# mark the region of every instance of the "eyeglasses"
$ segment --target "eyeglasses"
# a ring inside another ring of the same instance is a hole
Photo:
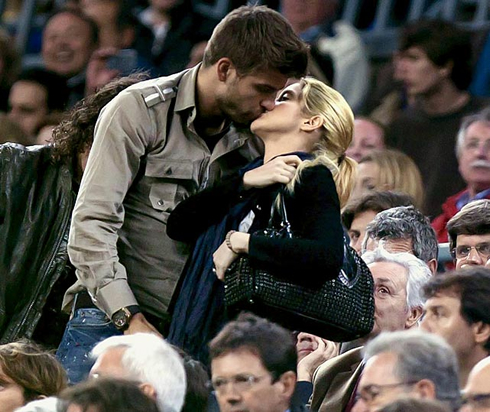
[[[358,399],[362,399],[365,403],[370,404],[375,401],[378,396],[384,391],[388,389],[393,389],[397,387],[404,386],[415,385],[419,381],[409,381],[407,382],[403,382],[391,384],[382,385],[378,385],[374,384],[368,385],[362,388],[360,392],[358,392],[356,398]]]
[[[451,250],[452,257],[458,259],[463,259],[468,257],[472,249],[475,249],[476,251],[482,258],[487,259],[490,257],[490,242],[483,242],[473,246],[461,245]]]
[[[244,392],[250,389],[254,385],[265,378],[271,376],[269,375],[257,376],[245,374],[240,374],[234,376],[230,378],[217,378],[212,380],[211,384],[214,390],[218,393],[223,394],[229,383],[231,383],[235,390],[239,392]]]
[[[463,393],[461,399],[461,404],[464,405],[469,405],[476,408],[479,407],[483,407],[487,408],[490,407],[490,393],[467,394]]]

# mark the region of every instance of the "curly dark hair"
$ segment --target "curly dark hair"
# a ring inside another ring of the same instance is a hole
[[[94,128],[101,109],[121,91],[134,84],[149,78],[148,73],[142,72],[119,78],[112,81],[103,87],[96,93],[85,98],[78,102],[59,125],[54,128],[53,133],[53,159],[58,162],[73,163],[77,158],[78,154],[82,153],[91,147],[93,140]]]

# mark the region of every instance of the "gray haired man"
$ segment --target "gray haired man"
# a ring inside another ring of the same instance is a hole
[[[104,377],[127,379],[139,382],[141,390],[156,401],[158,408],[161,412],[180,412],[184,403],[186,388],[186,376],[182,358],[165,340],[153,334],[140,333],[130,335],[112,336],[99,343],[92,351],[92,356],[97,359],[90,372],[93,378]]]
[[[370,269],[374,279],[375,285],[374,295],[375,299],[375,325],[368,339],[373,338],[383,331],[392,331],[409,329],[415,327],[422,314],[424,301],[421,293],[421,289],[431,276],[431,272],[425,263],[410,253],[402,253],[392,254],[380,247],[371,252],[365,253],[363,257]],[[363,347],[356,347],[335,358],[328,360],[318,368],[313,378],[314,385],[311,406],[312,410],[323,412],[342,412],[349,406],[353,404],[355,389],[363,368],[361,351]]]
[[[400,398],[405,397],[436,399],[448,403],[452,410],[457,410],[460,396],[457,360],[453,349],[440,337],[422,331],[398,331],[389,333],[383,333],[366,345],[364,358],[365,366],[358,386],[357,393],[359,398],[352,411],[357,412],[372,412],[385,405]]]
[[[434,274],[437,269],[438,247],[437,238],[428,218],[423,215],[420,211],[412,206],[401,206],[386,210],[377,214],[373,221],[367,226],[365,236],[363,242],[363,251],[370,251],[376,248],[380,242],[386,250],[393,253],[404,252],[410,253],[425,262]]]

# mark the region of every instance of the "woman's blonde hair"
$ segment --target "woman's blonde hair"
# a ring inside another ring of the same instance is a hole
[[[332,173],[340,202],[342,208],[347,202],[355,183],[357,171],[357,162],[351,158],[345,156],[345,152],[352,140],[354,121],[354,115],[348,104],[340,93],[320,81],[310,77],[306,77],[301,80],[302,90],[301,98],[303,105],[303,113],[309,116],[320,116],[323,121],[322,129],[323,133],[313,153],[315,159],[302,162],[297,171],[296,175],[288,185],[288,189],[292,191],[296,182],[300,180],[301,172],[304,168],[322,164],[326,166]]]
[[[415,206],[420,209],[423,207],[424,195],[423,183],[419,169],[411,158],[405,154],[397,150],[389,149],[376,150],[365,156],[361,159],[359,163],[372,162],[378,166],[379,172],[376,186],[373,190],[392,190],[408,194],[414,199]]]

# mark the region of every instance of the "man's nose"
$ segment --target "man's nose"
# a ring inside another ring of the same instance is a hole
[[[270,111],[274,109],[275,105],[275,99],[273,98],[269,98],[261,101],[261,106],[268,111]]]
[[[485,263],[480,255],[475,248],[471,248],[467,258],[467,262],[476,265],[484,265],[484,263]]]

